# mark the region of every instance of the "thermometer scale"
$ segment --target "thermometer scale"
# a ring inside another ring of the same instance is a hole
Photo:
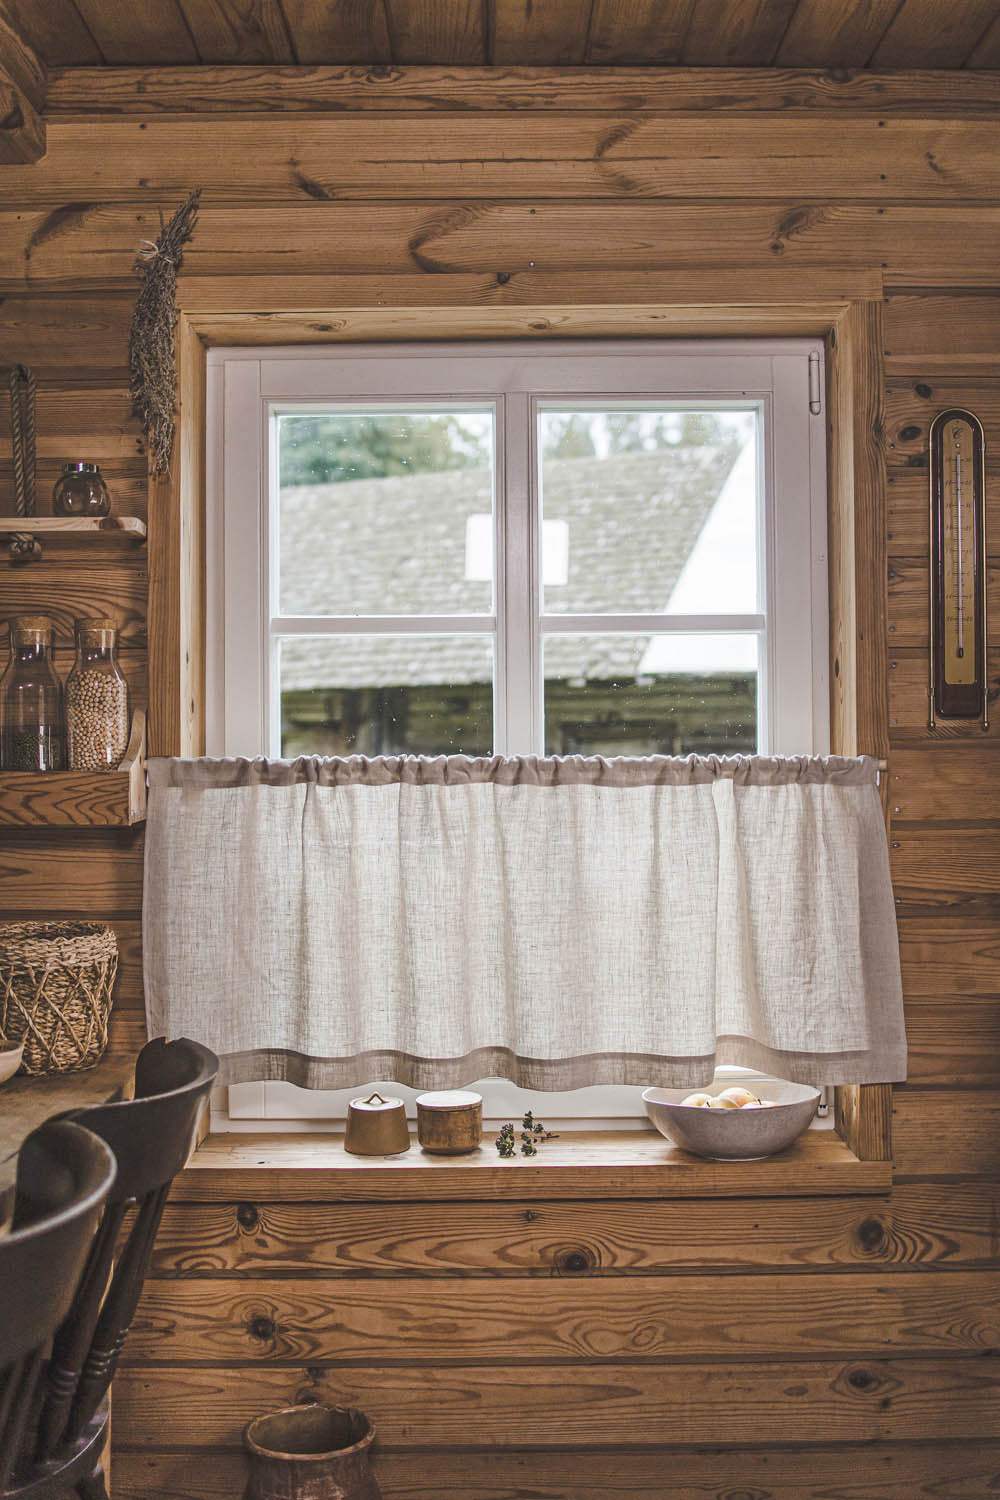
[[[972,413],[955,407],[937,415],[930,427],[930,528],[931,550],[930,601],[930,727],[935,727],[936,719],[973,719],[981,716],[984,730],[988,727],[986,647],[985,441],[982,425]]]

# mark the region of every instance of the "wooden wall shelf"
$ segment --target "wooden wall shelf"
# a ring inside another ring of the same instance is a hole
[[[146,523],[139,518],[126,515],[109,515],[102,517],[59,517],[51,516],[13,517],[7,516],[0,518],[0,542],[16,533],[24,533],[34,536],[48,547],[62,543],[114,543],[132,545],[145,544],[147,533]]]
[[[145,760],[146,756],[146,715],[138,709],[133,715],[130,737],[125,756],[117,770],[101,773],[78,771],[40,773],[28,772],[0,772],[0,826],[29,827],[122,827],[144,821],[146,814]]]

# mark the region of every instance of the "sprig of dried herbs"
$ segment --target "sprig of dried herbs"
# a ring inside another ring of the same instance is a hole
[[[522,1129],[520,1133],[520,1150],[522,1155],[529,1157],[537,1155],[539,1143],[558,1138],[558,1134],[547,1130],[542,1122],[536,1120],[529,1109],[522,1118]],[[513,1123],[505,1123],[501,1127],[495,1143],[497,1151],[502,1158],[513,1158],[517,1144],[517,1134]]]

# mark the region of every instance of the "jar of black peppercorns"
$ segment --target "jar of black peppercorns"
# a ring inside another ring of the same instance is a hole
[[[0,682],[0,761],[4,770],[46,772],[62,770],[64,763],[64,731],[62,690],[51,661],[53,622],[44,615],[20,615],[10,621],[10,662]]]
[[[68,761],[70,770],[105,771],[115,770],[126,753],[129,734],[129,697],[127,683],[117,663],[118,627],[113,620],[97,618],[77,621],[77,660],[66,681],[66,722]]]

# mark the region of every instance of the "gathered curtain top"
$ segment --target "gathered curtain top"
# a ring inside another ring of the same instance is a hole
[[[729,779],[739,786],[775,786],[797,784],[848,786],[875,785],[879,763],[874,757],[808,756],[778,757],[756,756],[545,757],[442,755],[438,756],[338,757],[305,756],[286,760],[264,758],[153,758],[148,761],[149,787],[218,789],[245,786],[286,786],[309,784],[324,787],[405,785],[420,786],[491,784],[501,786],[563,787],[581,785],[615,788],[703,785]]]

